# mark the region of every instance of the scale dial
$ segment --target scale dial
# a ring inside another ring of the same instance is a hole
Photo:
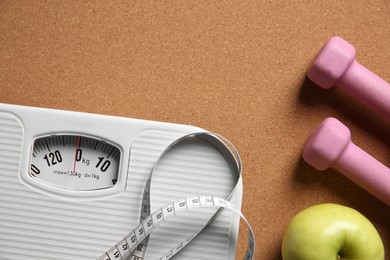
[[[106,189],[115,186],[118,176],[121,153],[119,148],[112,144],[99,139],[85,136],[75,135],[56,135],[52,136],[47,136],[36,139],[33,144],[32,149],[29,171],[29,175],[33,180],[45,183],[45,184],[68,190],[78,190],[80,191]]]

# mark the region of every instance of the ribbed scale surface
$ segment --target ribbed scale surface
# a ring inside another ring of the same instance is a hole
[[[222,197],[228,197],[234,186],[232,173],[230,169],[222,156],[211,146],[199,140],[197,142],[191,141],[184,141],[174,147],[165,154],[160,161],[155,171],[151,188],[151,196],[152,208],[156,209],[167,204],[168,201],[177,201],[184,196],[195,195],[210,195]],[[150,243],[151,247],[147,254],[147,259],[152,259],[162,253],[166,253],[167,249],[176,245],[201,228],[211,218],[215,211],[214,209],[198,209],[186,213],[169,221],[160,229],[153,233]],[[221,259],[227,260],[227,250],[232,214],[227,211],[223,211],[214,222],[210,225],[193,241],[190,246],[178,253],[175,259]]]
[[[145,181],[156,160],[164,149],[174,140],[183,135],[156,131],[146,132],[137,138],[132,146],[130,164],[126,191],[115,198],[90,202],[68,201],[56,199],[32,190],[20,183],[18,177],[20,155],[23,141],[23,130],[21,124],[13,115],[0,112],[0,260],[18,260],[22,259],[37,260],[93,260],[125,236],[139,221],[140,203]],[[168,202],[190,195],[206,194],[227,197],[234,185],[229,168],[220,154],[208,145],[199,141],[180,144],[165,155],[155,173],[152,184],[152,206],[154,210]],[[232,215],[228,212],[224,212],[186,248],[173,259],[227,259],[227,249]],[[170,246],[174,246],[206,222],[212,213],[209,209],[183,215],[165,224],[152,235],[146,259],[156,259],[161,253],[165,253]]]

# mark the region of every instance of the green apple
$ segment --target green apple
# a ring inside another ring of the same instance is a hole
[[[305,209],[294,216],[288,225],[282,244],[282,254],[283,260],[333,260],[342,259],[365,260],[384,260],[384,248],[382,240],[376,229],[370,221],[360,213],[354,209],[336,204],[320,204]]]

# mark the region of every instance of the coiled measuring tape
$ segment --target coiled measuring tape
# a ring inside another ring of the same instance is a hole
[[[139,225],[130,232],[120,241],[100,256],[97,260],[139,260],[144,259],[148,245],[150,235],[160,226],[169,219],[178,216],[182,213],[199,208],[208,208],[213,207],[219,209],[202,228],[191,235],[186,239],[160,257],[159,260],[166,260],[171,258],[193,240],[206,226],[212,222],[222,209],[229,210],[238,215],[245,221],[248,231],[248,240],[246,253],[244,259],[249,260],[253,260],[255,249],[255,239],[253,231],[249,223],[239,209],[229,201],[241,177],[242,170],[240,157],[234,145],[228,140],[222,136],[214,133],[204,132],[199,132],[186,135],[174,141],[167,147],[156,161],[147,179],[143,194],[140,221]],[[203,196],[203,195],[187,197],[175,202],[167,203],[167,206],[160,208],[151,213],[151,208],[150,197],[153,175],[161,160],[172,148],[183,141],[192,138],[198,138],[213,143],[219,151],[226,157],[228,162],[235,162],[229,166],[233,169],[233,173],[237,175],[237,182],[227,199],[213,196]]]

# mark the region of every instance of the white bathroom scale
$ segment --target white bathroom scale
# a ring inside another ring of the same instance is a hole
[[[143,211],[151,213],[173,202],[192,196],[209,196],[228,199],[237,209],[241,209],[242,191],[242,182],[237,169],[237,158],[223,139],[200,128],[192,126],[84,113],[4,104],[0,104],[0,260],[73,260],[118,259],[160,259],[174,248],[180,249],[170,258],[174,259],[235,260],[240,216],[230,210],[206,207],[201,207],[187,211],[165,220],[163,224],[154,229],[143,248],[138,245],[139,254],[125,255],[131,242],[129,232],[137,228],[145,217]],[[146,195],[150,204],[144,203]],[[183,244],[190,236],[191,242]]]

